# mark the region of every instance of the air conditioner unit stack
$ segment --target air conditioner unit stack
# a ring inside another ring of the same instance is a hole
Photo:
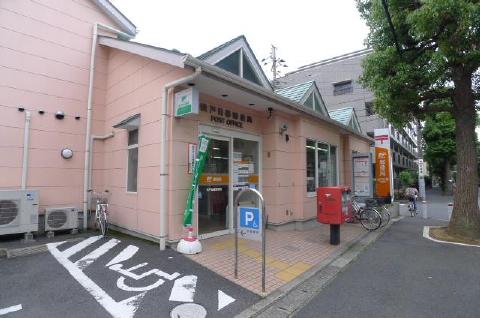
[[[45,213],[45,231],[52,231],[72,229],[78,229],[78,210],[73,207],[56,207],[54,208],[46,208]]]
[[[0,235],[35,232],[38,232],[38,212],[39,196],[37,190],[0,190]]]

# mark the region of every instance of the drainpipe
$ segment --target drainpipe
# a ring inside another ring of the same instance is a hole
[[[93,148],[93,144],[95,140],[105,140],[114,137],[114,133],[113,131],[103,136],[93,135],[91,137],[91,141],[90,148],[91,150],[89,154],[89,162],[88,181],[88,189],[92,189],[92,181],[91,183],[92,177],[92,166]],[[91,208],[91,198],[89,195],[87,206]]]
[[[193,80],[201,74],[201,67],[197,67],[194,73],[185,77],[166,84],[163,91],[162,108],[162,127],[160,133],[161,146],[160,169],[160,231],[159,240],[160,250],[165,250],[166,246],[167,230],[168,211],[167,192],[168,173],[167,164],[167,159],[169,155],[167,144],[168,121],[169,117],[168,110],[168,96],[169,90],[174,88],[179,85],[184,84]]]
[[[92,110],[93,90],[95,67],[95,57],[98,38],[98,30],[103,29],[104,31],[111,32],[122,38],[131,39],[133,36],[105,25],[96,22],[93,27],[92,41],[90,61],[87,106],[87,121],[85,141],[85,153],[84,174],[83,197],[83,229],[87,230],[88,195],[89,178],[91,151],[91,132]]]
[[[23,152],[22,177],[21,182],[21,189],[24,190],[26,189],[27,180],[28,172],[28,168],[29,146],[29,138],[30,140],[29,134],[30,128],[31,114],[28,110],[27,112],[26,110],[25,115],[24,135]]]

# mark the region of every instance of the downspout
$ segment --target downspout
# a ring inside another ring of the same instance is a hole
[[[26,111],[25,114],[24,136],[23,151],[22,175],[21,184],[21,189],[24,190],[26,189],[27,179],[28,173],[28,169],[29,147],[29,143],[30,135],[29,133],[30,129],[31,113],[28,111]]]
[[[169,117],[168,110],[168,98],[169,90],[174,88],[179,85],[184,84],[193,80],[200,75],[202,71],[201,67],[196,67],[194,73],[185,77],[166,84],[163,91],[162,108],[162,125],[160,133],[161,146],[160,169],[160,231],[159,240],[160,250],[165,250],[166,246],[168,214],[167,188],[168,176],[167,161],[169,148],[167,146],[168,121]]]
[[[105,140],[114,137],[114,133],[113,131],[108,134],[103,136],[92,135],[91,138],[90,142],[91,142],[90,148],[91,150],[89,154],[89,162],[88,181],[88,190],[92,189],[92,166],[93,148],[93,144],[95,140]],[[88,208],[91,207],[91,199],[89,196],[87,206]]]
[[[95,67],[95,57],[98,38],[98,30],[102,29],[106,31],[111,32],[128,39],[132,38],[133,36],[108,26],[97,23],[95,23],[93,27],[92,42],[89,73],[88,95],[87,102],[87,119],[85,142],[85,151],[84,174],[83,197],[83,229],[86,230],[87,228],[88,199],[89,173],[90,169],[91,133],[93,90]]]

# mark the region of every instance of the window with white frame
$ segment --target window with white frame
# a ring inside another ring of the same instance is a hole
[[[128,148],[127,146],[128,151],[127,172],[127,192],[137,192],[137,185],[138,163],[138,129],[128,131]]]
[[[307,193],[315,193],[317,187],[328,186],[336,186],[338,181],[337,160],[337,147],[329,144],[309,139],[306,140],[306,163]]]

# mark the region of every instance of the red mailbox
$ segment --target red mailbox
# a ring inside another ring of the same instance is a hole
[[[321,187],[317,189],[317,221],[324,224],[330,224],[330,244],[337,245],[340,241],[340,224],[344,223],[346,219],[350,218],[352,213],[352,209],[350,193],[351,192],[350,188],[342,186],[336,187]]]

